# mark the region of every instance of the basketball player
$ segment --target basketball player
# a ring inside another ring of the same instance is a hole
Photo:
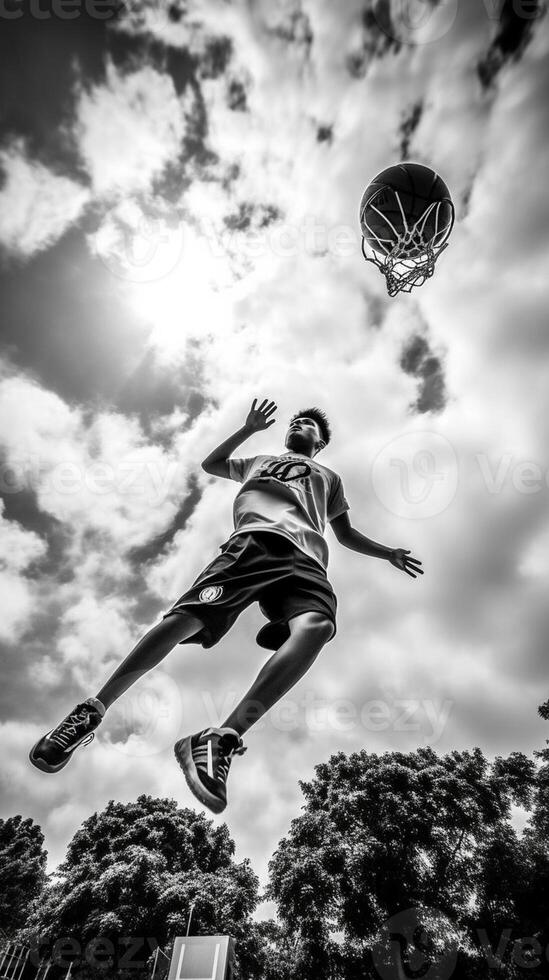
[[[146,672],[158,664],[176,644],[198,643],[207,649],[218,643],[246,607],[256,600],[268,622],[256,636],[259,646],[276,651],[262,668],[252,686],[220,727],[208,727],[175,743],[175,755],[196,798],[217,814],[227,806],[226,782],[233,755],[245,752],[242,735],[298,682],[336,631],[336,598],[326,573],[328,550],[323,533],[328,520],[341,544],[362,554],[382,558],[414,578],[423,573],[420,562],[403,549],[393,549],[374,542],[352,527],[341,479],[336,473],[316,461],[317,454],[330,442],[330,423],[319,408],[305,409],[292,418],[285,439],[286,453],[233,459],[232,454],[249,436],[274,424],[275,403],[266,399],[258,406],[255,398],[244,425],[211,453],[201,465],[207,473],[243,483],[234,503],[234,530],[218,554],[189,588],[142,638],[97,694],[78,704],[66,718],[32,747],[29,760],[43,772],[54,773],[65,767],[77,747],[90,741],[109,706]]]

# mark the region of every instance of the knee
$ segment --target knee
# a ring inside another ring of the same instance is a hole
[[[317,642],[322,645],[329,641],[334,634],[335,628],[332,621],[322,613],[314,611],[310,611],[301,614],[291,619],[289,623],[291,633],[296,631],[305,632]]]

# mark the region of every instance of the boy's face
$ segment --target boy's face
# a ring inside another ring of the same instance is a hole
[[[313,455],[321,449],[324,444],[318,423],[311,418],[306,416],[300,416],[291,422],[286,435],[285,444],[286,448],[291,451],[303,453],[307,455]]]

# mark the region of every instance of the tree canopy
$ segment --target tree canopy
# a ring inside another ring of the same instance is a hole
[[[316,767],[313,780],[300,783],[305,799],[304,813],[295,819],[269,865],[270,880],[266,896],[276,901],[284,930],[295,939],[295,969],[286,976],[302,980],[340,977],[390,976],[391,959],[395,954],[387,929],[408,939],[407,956],[446,965],[446,976],[486,976],[486,945],[497,944],[502,927],[508,928],[514,939],[534,933],[523,930],[540,926],[542,915],[525,920],[526,906],[533,910],[533,897],[541,888],[539,859],[549,844],[535,829],[540,818],[540,777],[534,762],[518,751],[489,763],[479,748],[439,756],[429,747],[406,754],[396,752],[377,755],[363,751],[347,756],[341,752]],[[519,838],[511,822],[512,805],[532,809],[531,830]],[[411,940],[423,929],[425,947]],[[547,872],[541,878],[547,886]]]
[[[103,977],[124,975],[123,967],[116,961],[121,957],[135,979],[138,962],[143,962],[143,976],[151,974],[144,964],[158,943],[165,950],[176,935],[185,935],[190,907],[194,903],[191,934],[229,934],[235,938],[241,970],[246,977],[258,976],[261,944],[250,916],[258,902],[258,880],[247,859],[239,863],[234,860],[235,847],[225,824],[216,827],[201,813],[178,807],[175,801],[142,795],[133,803],[110,802],[103,811],[88,818],[69,843],[65,860],[58,868],[22,938],[31,942],[39,936],[50,952],[64,939],[75,939],[75,949],[91,967],[96,966]],[[134,939],[131,967],[128,961],[127,941]],[[93,952],[100,936],[102,941],[101,954]],[[86,962],[79,973],[86,976]]]
[[[26,922],[29,910],[40,894],[46,881],[45,867],[48,853],[43,849],[44,837],[40,828],[31,818],[24,819],[20,814],[6,819],[0,819],[0,927],[6,935],[10,936]]]
[[[76,960],[73,978],[149,978],[152,953],[158,944],[169,954],[174,936],[185,934],[191,906],[193,910],[191,935],[228,934],[236,938],[237,980],[392,980],[407,976],[424,976],[430,980],[484,980],[495,971],[500,980],[542,979],[549,959],[549,746],[534,754],[539,764],[517,751],[489,762],[479,748],[439,756],[429,746],[410,753],[338,753],[316,767],[313,780],[299,783],[306,801],[269,863],[269,883],[263,897],[277,902],[279,921],[254,922],[251,917],[259,901],[258,880],[248,860],[234,861],[235,846],[224,823],[217,827],[201,813],[178,807],[175,801],[144,796],[125,804],[110,801],[102,812],[90,815],[68,845],[65,859],[47,883],[41,829],[19,816],[0,822],[0,862],[4,887],[1,906],[5,928],[12,930],[28,918],[16,937],[32,946],[39,938],[48,951]],[[521,835],[514,827],[514,807],[522,808],[527,823]],[[549,701],[539,711],[549,717]]]

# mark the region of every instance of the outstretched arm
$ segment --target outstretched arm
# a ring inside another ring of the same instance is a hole
[[[244,425],[211,452],[201,464],[203,469],[208,473],[217,476],[229,478],[228,459],[236,449],[240,445],[255,432],[267,428],[274,423],[275,419],[268,418],[275,412],[277,407],[274,402],[264,399],[260,406],[256,409],[257,399],[254,400]]]
[[[415,573],[423,575],[423,570],[419,567],[422,563],[417,559],[410,556],[410,551],[402,549],[393,549],[373,541],[351,526],[348,510],[331,521],[331,525],[338,540],[342,545],[362,554],[386,559],[397,568],[404,571],[413,578],[417,577]]]

